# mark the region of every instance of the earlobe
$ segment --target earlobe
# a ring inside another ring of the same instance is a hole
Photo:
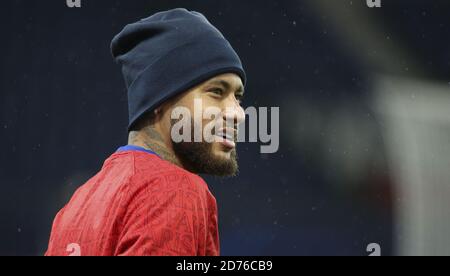
[[[154,111],[153,110],[154,116],[157,120],[159,118],[163,115],[163,111],[161,107],[158,107],[160,108],[156,108]]]

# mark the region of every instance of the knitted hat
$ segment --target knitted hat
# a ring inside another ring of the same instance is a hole
[[[170,98],[188,90],[215,76],[225,73],[237,73],[245,85],[246,77],[240,59],[229,43],[219,31],[200,13],[180,8],[157,13],[149,17],[128,25],[112,40],[111,47],[112,54],[115,59],[122,67],[122,71],[128,92],[129,118],[129,129],[142,115],[153,110]]]

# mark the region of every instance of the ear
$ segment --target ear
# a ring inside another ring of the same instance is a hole
[[[153,122],[155,123],[161,121],[161,120],[165,115],[165,114],[169,108],[171,106],[166,104],[168,103],[163,103],[163,104],[159,106],[153,110],[153,115],[152,117],[154,118]]]
[[[166,112],[170,111],[173,104],[173,99],[169,99],[163,103],[157,108],[153,111],[156,113],[154,113],[156,117],[160,118],[164,116]]]
[[[152,124],[154,124],[161,120],[161,119],[163,115],[162,108],[160,107],[157,108],[152,111],[152,117],[151,115],[152,120]]]

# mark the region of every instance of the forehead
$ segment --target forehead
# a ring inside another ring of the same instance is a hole
[[[182,104],[186,104],[186,101],[191,102],[192,98],[198,96],[198,93],[202,93],[202,90],[206,89],[210,86],[214,85],[219,86],[223,86],[224,84],[229,87],[223,87],[237,93],[244,94],[244,87],[241,78],[237,74],[231,73],[226,73],[224,74],[218,75],[198,85],[179,95],[175,97],[170,101],[167,102],[176,105]]]
[[[232,90],[236,90],[241,89],[243,88],[243,84],[241,79],[237,74],[231,73],[226,73],[214,77],[208,80],[201,84],[203,87],[203,85],[222,84],[228,84]]]

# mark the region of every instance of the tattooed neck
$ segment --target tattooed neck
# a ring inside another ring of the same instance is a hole
[[[169,150],[166,145],[162,137],[158,131],[153,127],[149,126],[144,128],[139,132],[135,131],[130,132],[128,144],[135,145],[143,147],[149,150],[151,150],[157,154],[163,159],[176,165],[182,167],[181,163],[174,153]]]

